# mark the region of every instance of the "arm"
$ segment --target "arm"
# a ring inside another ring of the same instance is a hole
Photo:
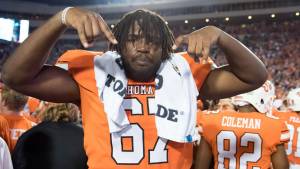
[[[211,71],[204,82],[200,90],[200,94],[203,99],[217,99],[229,97],[242,93],[250,91],[255,89],[259,87],[266,81],[267,77],[267,72],[265,67],[261,61],[250,50],[237,40],[228,34],[218,28],[212,26],[208,26],[203,28],[181,38],[179,38],[179,44],[182,42],[188,43],[188,53],[196,58],[202,56],[204,60],[208,58],[209,52],[211,46],[216,43],[221,49],[225,54],[229,65],[218,68]]]
[[[263,63],[257,58],[255,54],[251,52],[248,48],[228,34],[220,30],[221,32],[217,43],[224,52],[229,65],[211,71],[203,85],[201,89],[200,93],[203,93],[202,97],[211,98],[224,98],[233,96],[242,93],[253,90],[259,87],[266,81],[267,77],[267,72],[265,67]]]
[[[272,154],[271,159],[272,164],[273,168],[274,169],[287,169],[289,168],[289,164],[285,150],[284,145],[282,144],[278,145],[277,146],[277,150],[276,152]]]
[[[195,169],[209,169],[212,160],[212,156],[213,156],[211,148],[207,141],[203,138],[205,137],[201,137],[201,139],[200,144],[198,148],[196,157],[195,162]]]
[[[115,44],[113,35],[106,24],[100,16],[92,12],[81,10],[76,8],[72,8],[67,13],[66,18],[67,26],[63,24],[61,21],[62,12],[57,13],[44,24],[35,31],[26,39],[6,61],[3,67],[2,74],[2,78],[5,83],[12,88],[20,92],[43,100],[55,102],[73,102],[77,103],[79,100],[79,89],[76,82],[73,79],[65,70],[52,66],[44,66],[52,47],[59,37],[66,29],[68,26],[77,30],[80,39],[83,45],[87,47],[95,39],[103,33],[111,41]]]

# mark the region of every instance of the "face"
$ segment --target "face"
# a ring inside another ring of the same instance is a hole
[[[221,111],[227,111],[234,110],[234,108],[233,104],[232,104],[230,99],[221,99],[218,104],[218,109]]]
[[[150,41],[152,42],[147,42],[145,37],[141,33],[139,25],[135,22],[134,28],[129,30],[128,39],[125,43],[125,47],[121,49],[121,53],[125,71],[127,76],[132,79],[138,81],[149,81],[154,79],[162,61],[162,45],[154,40]],[[157,38],[152,38],[155,39]]]

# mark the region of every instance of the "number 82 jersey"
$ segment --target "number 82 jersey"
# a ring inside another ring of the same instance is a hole
[[[214,112],[206,113],[204,112],[199,116],[200,128],[202,128],[202,135],[207,142],[211,145],[214,158],[214,168],[217,169],[246,169],[250,168],[261,169],[266,169],[271,167],[271,156],[276,150],[277,145],[288,142],[289,138],[289,133],[285,123],[280,120],[267,116],[263,114],[254,112],[248,113],[240,113],[232,111],[226,112]]]

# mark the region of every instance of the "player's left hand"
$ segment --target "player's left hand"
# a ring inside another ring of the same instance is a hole
[[[203,61],[207,61],[209,54],[210,49],[213,44],[217,43],[218,40],[222,32],[223,31],[214,26],[207,26],[188,34],[179,36],[175,41],[175,45],[173,49],[176,49],[176,47],[183,43],[187,44],[188,46],[188,54],[193,57],[196,62],[199,62],[200,57]]]

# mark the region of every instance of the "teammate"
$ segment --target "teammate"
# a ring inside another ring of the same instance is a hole
[[[290,168],[295,169],[296,169],[300,168],[300,151],[299,153],[300,147],[300,142],[299,144],[300,138],[300,133],[299,135],[300,129],[300,88],[297,88],[290,91],[287,96],[287,103],[288,111],[286,112],[277,112],[276,115],[287,123],[288,128],[290,132],[290,140],[288,144],[286,146],[286,153],[287,153],[290,164]]]
[[[189,97],[195,101],[198,88],[201,97],[214,99],[227,97],[255,89],[264,83],[267,74],[264,65],[254,54],[238,41],[223,31],[213,26],[205,27],[185,36],[177,42],[177,46],[181,43],[188,43],[188,53],[197,60],[202,56],[201,62],[195,62],[187,53],[179,54],[172,53],[174,39],[172,34],[165,22],[159,15],[147,10],[137,10],[126,14],[114,28],[112,33],[103,19],[96,13],[76,8],[68,8],[58,13],[28,37],[8,59],[4,65],[2,75],[5,83],[19,91],[39,99],[55,102],[70,102],[77,103],[81,108],[83,122],[85,150],[88,156],[88,165],[90,169],[164,168],[181,169],[187,169],[191,167],[192,159],[192,144],[184,142],[193,139],[188,134],[185,141],[172,141],[163,137],[158,137],[159,128],[163,130],[171,125],[175,127],[166,132],[167,137],[172,137],[171,133],[181,133],[186,131],[177,129],[182,126],[177,124],[178,119],[182,117],[193,117],[178,109],[186,109],[191,106],[192,111],[186,113],[196,113],[196,103],[190,102]],[[67,71],[54,66],[45,66],[44,64],[52,45],[68,27],[76,29],[83,45],[88,48],[99,36],[104,35],[110,42],[110,51],[105,53],[76,50],[69,51],[59,59],[59,63],[64,65]],[[226,54],[229,65],[210,71],[211,65],[207,60],[211,44],[217,44]],[[128,118],[130,129],[117,133],[114,129],[122,128]],[[156,121],[163,121],[167,123],[166,127],[156,125]],[[181,122],[193,124],[194,120]],[[189,77],[193,78],[191,82],[185,80]],[[184,87],[186,83],[190,84]],[[126,114],[122,111],[126,110]]]
[[[286,126],[282,121],[271,116],[266,115],[267,112],[271,110],[270,102],[273,96],[266,84],[264,86],[254,91],[236,96],[233,100],[233,103],[237,106],[238,112],[230,111],[224,111],[220,112],[216,111],[210,113],[204,114],[200,120],[200,124],[202,133],[202,137],[197,155],[196,164],[196,169],[208,169],[213,157],[215,169],[241,169],[252,168],[269,169],[271,166],[275,169],[287,169],[289,165],[285,152],[284,145],[289,139],[289,133]]]
[[[23,116],[21,115],[21,111],[23,110],[25,105],[27,101],[27,96],[25,96],[5,86],[2,90],[1,93],[2,97],[2,101],[1,103],[2,109],[1,116],[3,116],[7,121],[9,126],[10,136],[10,148],[12,151],[19,137],[27,130],[36,124],[27,119]]]

